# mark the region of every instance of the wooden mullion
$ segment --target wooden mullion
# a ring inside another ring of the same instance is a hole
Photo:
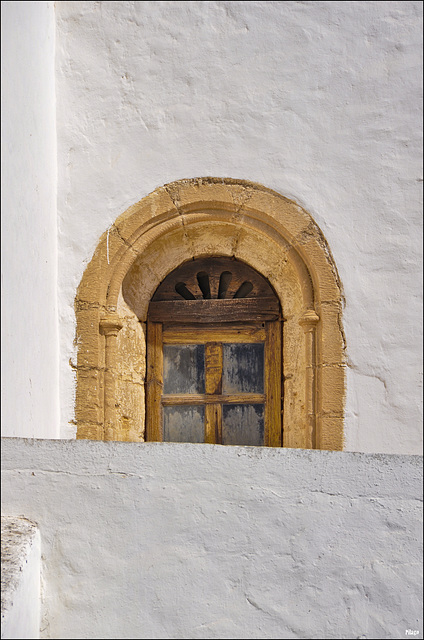
[[[278,321],[266,323],[265,362],[265,393],[266,397],[265,410],[265,446],[277,447],[281,446],[281,323]]]
[[[222,405],[218,403],[211,403],[205,405],[205,443],[214,444],[219,444],[222,440]]]
[[[217,342],[207,342],[205,346],[205,389],[208,400],[215,399],[215,402],[206,404],[205,411],[205,442],[212,443],[220,443],[220,434],[222,430],[222,405],[216,402],[216,397],[222,393],[223,348],[221,343]]]
[[[222,404],[217,404],[215,405],[216,411],[216,443],[218,444],[222,444]]]
[[[147,323],[147,364],[146,387],[146,440],[151,441],[163,441],[162,413],[161,399],[163,388],[163,361],[162,338],[162,323],[150,322]]]
[[[205,346],[205,390],[207,395],[218,395],[222,393],[222,378],[223,356],[223,351],[222,344],[217,342],[207,342]]]

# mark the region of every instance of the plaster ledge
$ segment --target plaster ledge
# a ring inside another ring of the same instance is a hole
[[[15,517],[1,516],[1,525],[1,638],[39,638],[40,600],[40,534],[36,525],[23,517]]]

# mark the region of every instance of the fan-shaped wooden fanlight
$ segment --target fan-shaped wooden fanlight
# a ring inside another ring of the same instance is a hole
[[[280,314],[279,301],[267,280],[256,271],[244,263],[230,258],[202,258],[185,263],[169,274],[156,290],[149,307],[148,319],[156,322],[189,323],[217,323],[269,321],[278,319]]]

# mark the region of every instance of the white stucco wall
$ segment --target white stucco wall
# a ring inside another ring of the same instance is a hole
[[[1,2],[2,63],[2,77],[2,258],[2,434],[7,436],[40,437],[59,437],[59,358],[57,304],[57,233],[56,200],[57,187],[55,105],[55,70],[54,66],[55,22],[53,2]]]
[[[41,553],[40,534],[36,525],[21,517],[2,516],[1,525],[1,638],[23,640],[21,639],[39,638],[40,632],[40,595]]]
[[[42,638],[403,638],[408,628],[422,638],[421,528],[422,524],[422,457],[398,456],[207,445],[121,443],[6,439],[2,447],[2,511],[10,515],[24,514],[39,525],[42,547],[43,603]]]
[[[421,229],[421,2],[243,2],[57,2],[58,53],[57,62],[58,127],[59,289],[61,341],[61,437],[73,437],[74,377],[68,360],[75,357],[74,298],[81,276],[102,234],[122,211],[160,185],[181,178],[213,175],[257,181],[297,201],[311,213],[329,242],[347,296],[344,320],[349,359],[346,430],[346,449],[373,452],[419,453],[421,449]]]

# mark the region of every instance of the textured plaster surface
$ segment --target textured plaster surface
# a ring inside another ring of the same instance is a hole
[[[36,525],[21,517],[2,516],[1,521],[1,634],[1,638],[39,638],[40,624],[40,580],[41,558],[40,535]]]
[[[159,186],[183,178],[212,175],[246,179],[261,183],[298,202],[309,211],[325,235],[337,265],[346,298],[344,320],[349,362],[345,436],[348,450],[413,453],[421,452],[421,332],[421,241],[421,2],[254,2],[61,2],[56,4],[57,36],[59,267],[59,294],[61,337],[61,437],[74,437],[74,376],[69,359],[75,364],[75,339],[74,295],[101,235],[123,211]]]
[[[55,118],[55,69],[54,65],[55,19],[53,2],[1,2],[2,28],[2,253],[1,261],[2,300],[2,434],[9,436],[43,437],[52,438],[59,436],[59,349],[57,303],[56,135]]]
[[[422,638],[421,587],[422,457],[206,445],[5,439],[2,449],[3,512],[15,516],[23,514],[39,523],[42,545],[44,591],[42,638],[401,638],[409,628]]]

